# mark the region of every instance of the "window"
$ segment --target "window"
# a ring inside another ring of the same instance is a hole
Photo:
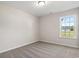
[[[60,17],[60,37],[63,38],[76,38],[76,17],[74,16],[62,16],[64,17]]]

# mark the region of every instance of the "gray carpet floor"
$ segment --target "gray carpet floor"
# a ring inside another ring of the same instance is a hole
[[[79,56],[79,49],[75,48],[67,47],[59,45],[53,44],[42,42],[38,42],[28,45],[15,49],[11,50],[7,52],[2,53],[0,54],[0,58],[78,58]]]

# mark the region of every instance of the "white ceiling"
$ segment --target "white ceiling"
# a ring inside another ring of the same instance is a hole
[[[79,1],[49,1],[46,3],[48,4],[42,7],[36,7],[35,5],[36,1],[0,1],[0,4],[8,5],[22,10],[31,14],[35,16],[42,16],[46,15],[50,13],[53,13],[63,11],[74,8],[79,7]]]

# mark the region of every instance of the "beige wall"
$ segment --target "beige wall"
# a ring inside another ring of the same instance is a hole
[[[38,37],[39,33],[38,35],[39,30],[38,32],[39,24],[38,26],[39,22],[38,19],[35,17],[29,14],[15,8],[8,6],[9,7],[1,5],[0,6],[0,53],[8,50],[13,49],[17,47],[18,47],[32,43],[38,41],[39,35]]]
[[[51,14],[47,16],[42,17],[40,20],[40,35],[41,41],[52,43],[63,45],[74,47],[79,47],[79,39],[78,38],[76,39],[67,39],[59,38],[59,34],[58,36],[59,32],[59,17],[69,15],[76,15],[77,17],[77,23],[79,19],[78,20],[79,13],[79,9],[77,8],[74,9],[72,9],[70,10],[57,13]],[[77,31],[77,33],[78,33],[78,32]],[[78,36],[77,35],[77,37],[78,37]]]

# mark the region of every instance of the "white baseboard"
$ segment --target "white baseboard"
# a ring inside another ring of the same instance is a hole
[[[79,48],[78,46],[72,46],[64,44],[53,42],[46,41],[42,40],[40,40],[40,41],[52,44],[60,45],[68,47],[77,48]]]
[[[10,49],[0,51],[0,53],[6,52],[17,48],[27,45],[37,42],[39,41],[33,41],[31,42],[22,44],[15,47],[9,48]]]

